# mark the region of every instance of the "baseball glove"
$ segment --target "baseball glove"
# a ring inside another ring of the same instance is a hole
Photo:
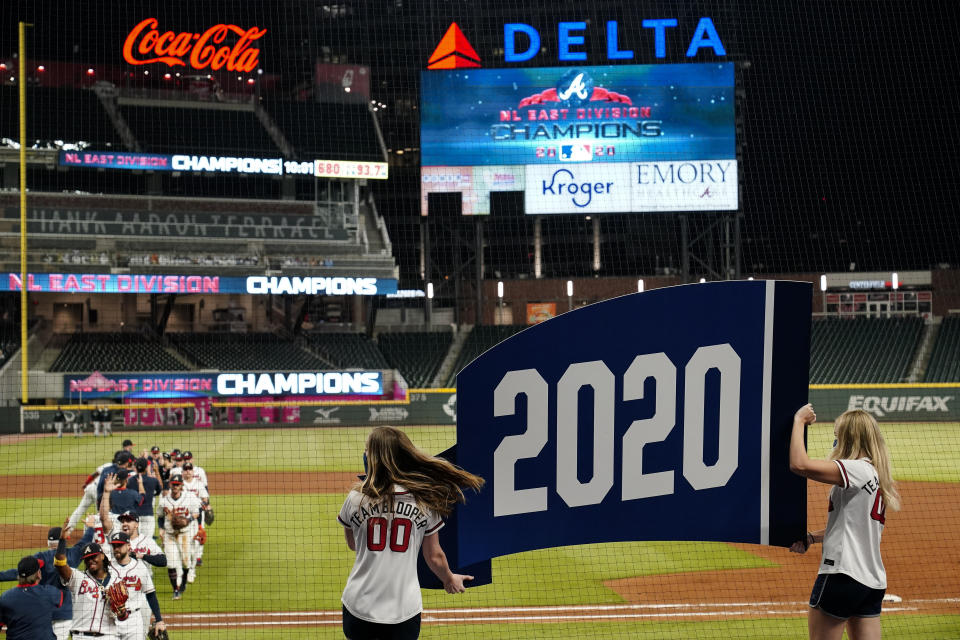
[[[171,517],[171,525],[175,531],[179,531],[187,527],[190,521],[188,517],[184,515],[178,514]]]
[[[110,606],[111,610],[119,622],[125,620],[129,617],[129,613],[126,607],[126,603],[128,599],[128,591],[126,585],[121,582],[115,582],[105,589],[105,594]]]
[[[204,523],[208,525],[213,523],[215,517],[213,508],[209,506],[205,509],[203,519],[204,519]]]
[[[201,526],[198,531],[194,539],[201,544],[205,544],[207,536],[205,529]]]
[[[152,624],[148,632],[147,637],[150,640],[169,640],[169,636],[167,630],[165,629],[157,631]]]

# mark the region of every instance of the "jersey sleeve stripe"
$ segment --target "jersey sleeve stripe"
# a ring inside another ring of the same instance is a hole
[[[835,461],[840,468],[841,469],[844,481],[844,488],[849,488],[850,484],[849,477],[844,465],[840,460]]]
[[[345,527],[351,528],[350,527],[350,525],[342,520],[342,519],[338,514],[337,518],[338,522],[339,522]]]
[[[444,521],[441,521],[438,523],[433,527],[427,530],[424,535],[429,535],[437,531],[444,525]]]

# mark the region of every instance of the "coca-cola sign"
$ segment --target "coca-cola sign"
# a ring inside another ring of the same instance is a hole
[[[260,50],[250,45],[268,32],[255,26],[246,29],[232,24],[215,24],[201,33],[165,31],[161,33],[158,29],[158,21],[154,18],[147,18],[135,26],[126,37],[123,46],[123,56],[126,62],[135,65],[162,63],[172,67],[188,65],[197,70],[225,70],[249,73],[258,67]],[[233,43],[225,42],[230,33],[237,37]]]

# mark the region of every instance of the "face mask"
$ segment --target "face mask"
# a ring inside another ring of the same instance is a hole
[[[368,467],[367,456],[365,452],[363,454],[363,460],[364,474],[368,473]]]
[[[833,445],[834,448],[836,448],[838,443],[838,439],[835,438]]]

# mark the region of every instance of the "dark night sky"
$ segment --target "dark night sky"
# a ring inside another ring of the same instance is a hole
[[[216,18],[261,24],[272,31],[262,54],[269,71],[281,70],[291,81],[307,77],[313,60],[327,47],[373,69],[374,97],[391,105],[382,120],[388,147],[417,146],[417,115],[394,106],[404,98],[417,102],[418,76],[429,53],[452,19],[459,22],[488,67],[500,65],[493,50],[502,45],[502,23],[516,20],[541,26],[547,52],[530,65],[556,66],[554,25],[560,20],[589,20],[588,47],[590,64],[604,62],[603,24],[609,19],[620,20],[622,37],[638,51],[636,63],[654,63],[650,33],[639,26],[643,18],[677,17],[681,36],[669,39],[667,62],[680,60],[698,16],[711,15],[739,72],[742,157],[744,267],[745,271],[844,270],[853,262],[858,270],[928,268],[941,263],[960,264],[960,225],[956,221],[956,189],[960,181],[958,85],[960,9],[953,0],[856,2],[793,0],[789,2],[613,2],[608,0],[535,2],[398,1],[346,1],[352,15],[333,19],[323,2],[11,2],[1,8],[0,51],[4,56],[16,48],[16,19],[25,16],[35,22],[32,56],[67,60],[117,62],[121,36],[149,12],[170,28],[187,30]],[[606,217],[605,265],[614,265],[610,272],[645,272],[676,259],[676,215]],[[397,169],[388,184],[377,187],[380,210],[387,216],[405,274],[414,269],[417,226],[417,171]],[[492,269],[500,256],[506,271],[525,259],[527,221],[507,215],[490,223]],[[570,219],[551,221],[546,233],[569,237],[571,244],[558,246],[578,260],[587,252],[585,224]]]

